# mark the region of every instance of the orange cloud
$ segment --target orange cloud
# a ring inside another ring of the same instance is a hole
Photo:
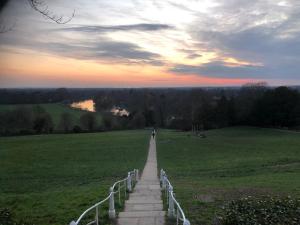
[[[58,57],[31,52],[24,54],[6,53],[0,56],[1,60],[0,67],[0,76],[1,86],[16,87],[32,87],[36,86],[49,87],[59,87],[63,86],[70,87],[147,87],[151,86],[155,87],[186,86],[218,86],[239,85],[251,81],[247,79],[238,79],[210,78],[202,76],[190,75],[179,75],[166,72],[165,68],[152,66],[148,65],[134,64],[127,65],[114,63],[110,64],[86,60],[80,60]]]

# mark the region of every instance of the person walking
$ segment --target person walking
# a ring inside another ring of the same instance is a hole
[[[154,140],[155,136],[155,129],[153,129],[152,132],[152,137]]]

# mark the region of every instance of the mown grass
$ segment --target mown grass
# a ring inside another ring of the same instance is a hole
[[[56,225],[69,224],[71,220],[77,219],[82,212],[88,207],[107,196],[109,187],[116,181],[127,176],[127,171],[137,168],[142,169],[146,160],[147,155],[149,135],[147,131],[125,131],[98,133],[46,135],[23,136],[17,137],[0,137],[0,208],[9,208],[12,212],[16,220],[21,221],[22,220],[31,224]],[[106,214],[102,207],[102,213]]]
[[[206,131],[207,138],[202,138],[191,135],[191,133],[183,132],[167,131],[163,130],[159,132],[157,140],[158,158],[159,166],[164,168],[174,186],[177,198],[179,199],[192,224],[210,224],[217,213],[221,211],[221,207],[226,204],[231,200],[250,195],[254,196],[273,195],[300,197],[300,133],[270,129],[240,127]]]
[[[80,125],[80,121],[79,120],[80,118],[86,111],[78,109],[73,108],[67,105],[59,103],[51,103],[47,104],[21,104],[1,105],[0,103],[0,112],[3,111],[12,110],[18,107],[33,107],[38,105],[44,108],[51,116],[56,129],[58,128],[61,116],[64,113],[69,113],[72,117],[74,125]],[[101,113],[95,113],[96,115],[98,125],[102,123],[102,118],[100,114]]]

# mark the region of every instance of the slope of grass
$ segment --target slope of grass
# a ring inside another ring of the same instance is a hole
[[[109,186],[119,179],[127,176],[127,171],[137,168],[142,169],[144,165],[147,155],[149,135],[147,131],[122,131],[118,132],[112,132],[85,134],[36,135],[32,136],[10,137],[0,138],[0,208],[8,208],[13,212],[14,216],[18,221],[23,220],[32,224],[41,224],[45,225],[52,224],[69,224],[70,221],[78,218],[81,213],[88,207],[105,197],[108,193]]]
[[[240,127],[241,128],[229,128],[210,131],[206,132],[207,138],[201,138],[194,136],[189,133],[169,131],[160,131],[157,139],[158,159],[159,165],[165,169],[169,177],[175,188],[176,195],[182,204],[190,219],[193,224],[210,224],[214,216],[221,208],[225,204],[230,200],[245,196],[252,195],[256,196],[265,195],[290,195],[296,197],[300,197],[300,133],[268,129]]]
[[[55,125],[55,128],[57,128],[59,123],[60,119],[62,113],[68,113],[72,116],[74,124],[79,125],[79,118],[87,111],[85,111],[78,109],[72,108],[69,106],[64,104],[56,103],[50,103],[48,104],[39,104],[39,106],[42,106],[51,116]],[[28,107],[32,107],[37,105],[32,104],[14,105],[16,104],[8,105],[1,105],[0,103],[0,112],[3,111],[16,109],[14,108],[22,106]],[[102,121],[100,113],[96,113],[97,117],[97,121],[99,125]]]

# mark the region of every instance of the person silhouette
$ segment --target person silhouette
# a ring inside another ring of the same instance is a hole
[[[152,132],[152,137],[154,140],[155,136],[155,129],[153,129]]]

